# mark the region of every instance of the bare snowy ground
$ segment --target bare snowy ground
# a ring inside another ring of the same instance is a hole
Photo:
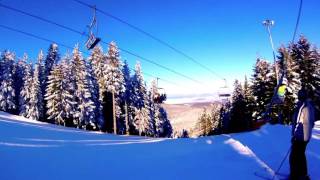
[[[198,119],[204,108],[209,108],[212,103],[188,103],[184,104],[164,104],[163,106],[166,110],[168,113],[169,118],[172,125],[175,131],[182,131],[180,130],[185,129],[189,130],[195,126]]]
[[[265,125],[261,130],[252,132],[208,137],[193,139],[159,139],[130,136],[116,136],[108,134],[96,133],[66,128],[44,123],[35,122],[19,117],[0,112],[0,158],[1,180],[22,179],[31,179],[35,180],[52,179],[62,180],[67,179],[147,179],[171,180],[175,179],[180,180],[224,179],[229,180],[240,179],[251,180],[259,178],[254,175],[255,171],[264,171],[272,175],[274,169],[278,168],[289,147],[290,137],[290,127]],[[306,154],[308,159],[309,171],[312,180],[320,180],[320,152],[320,124],[315,128],[311,141],[308,146]],[[287,174],[289,170],[288,160],[279,172]]]

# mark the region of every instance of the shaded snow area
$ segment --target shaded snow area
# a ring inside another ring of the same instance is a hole
[[[49,179],[126,179],[154,179],[165,180],[177,179],[181,180],[224,179],[249,179],[261,179],[254,175],[255,171],[267,172],[271,175],[281,162],[289,148],[290,136],[290,127],[275,125],[266,125],[260,130],[252,132],[208,137],[193,139],[158,139],[133,136],[117,136],[106,134],[90,132],[43,123],[35,122],[19,117],[0,112],[0,180],[26,179],[38,180]],[[315,130],[307,151],[308,162],[311,179],[320,180],[320,126]],[[280,172],[287,174],[290,168],[287,160]]]

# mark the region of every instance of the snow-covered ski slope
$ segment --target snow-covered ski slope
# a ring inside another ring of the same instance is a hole
[[[146,138],[134,136],[119,136],[85,131],[32,121],[21,117],[0,112],[0,180],[24,179],[41,180],[54,179],[59,180],[68,179],[109,179],[114,180],[155,179],[164,180],[179,179],[183,180],[222,179],[243,179],[247,180],[260,179],[253,172],[260,171],[266,171],[272,174],[286,154],[290,144],[290,127],[275,125],[266,125],[260,130],[252,132],[208,137],[193,139],[164,139]],[[314,130],[313,137],[307,149],[307,155],[310,175],[312,180],[320,180],[320,123]],[[286,173],[290,172],[287,160],[280,172]]]

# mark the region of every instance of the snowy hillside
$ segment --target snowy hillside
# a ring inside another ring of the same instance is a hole
[[[163,106],[166,110],[168,113],[169,118],[171,123],[173,127],[176,131],[181,131],[182,129],[186,129],[188,130],[194,128],[198,119],[205,108],[209,109],[212,103],[187,103],[183,104],[164,104]]]
[[[119,136],[90,132],[37,122],[0,112],[0,158],[1,180],[22,179],[60,179],[157,179],[161,180],[168,179],[189,179],[193,180],[212,179],[261,179],[254,175],[255,170],[262,172],[268,169],[270,173],[279,166],[289,147],[290,137],[290,128],[278,125],[273,126],[267,125],[258,131],[238,134],[224,135],[193,139],[157,139],[132,136]],[[311,179],[320,180],[320,124],[317,125],[307,150],[307,155]],[[287,160],[280,172],[289,173]]]

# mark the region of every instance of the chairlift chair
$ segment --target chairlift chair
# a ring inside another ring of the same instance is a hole
[[[160,104],[164,102],[165,100],[166,102],[167,96],[164,89],[162,88],[158,88],[158,92],[155,94],[154,98],[154,102]]]
[[[224,102],[228,101],[231,95],[231,94],[228,88],[227,83],[225,78],[224,81],[225,85],[221,87],[220,88],[218,92],[219,98],[222,102]]]
[[[89,50],[93,49],[101,40],[101,38],[95,36],[93,32],[93,30],[96,26],[96,32],[98,28],[97,26],[96,13],[96,8],[95,6],[93,7],[94,13],[93,18],[90,25],[87,26],[89,30],[89,37],[85,44],[86,48]]]
[[[228,91],[227,93],[228,89],[223,87],[221,88],[220,89],[218,93],[219,97],[221,101],[226,102],[231,96],[231,95]]]
[[[164,102],[165,100],[166,102],[167,96],[164,88],[159,88],[158,85],[158,80],[161,79],[157,77],[156,80],[156,86],[157,90],[153,98],[154,102],[160,104]]]
[[[90,50],[94,48],[101,40],[100,38],[96,37],[92,34],[90,34],[89,38],[86,43],[87,44],[85,44],[88,50]]]

